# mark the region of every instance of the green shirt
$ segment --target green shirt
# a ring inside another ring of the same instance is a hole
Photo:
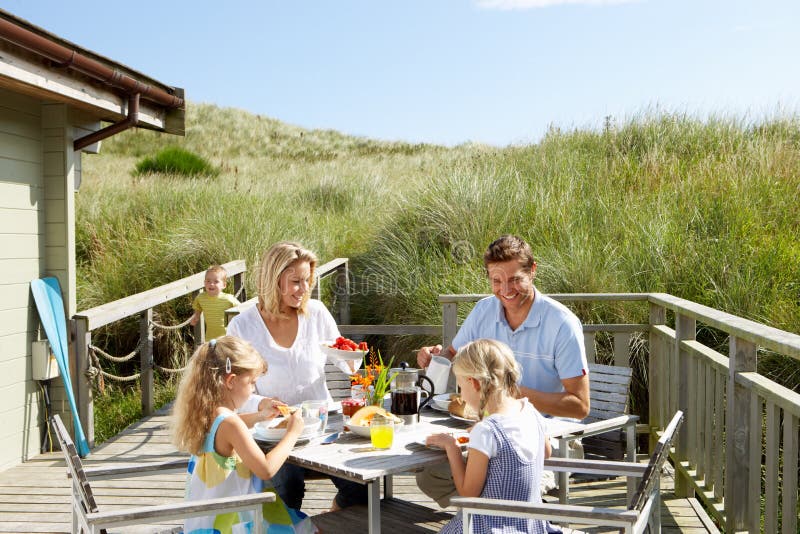
[[[204,314],[205,328],[205,338],[208,340],[217,338],[226,334],[224,319],[224,311],[232,307],[239,305],[241,303],[232,295],[222,292],[216,297],[212,297],[203,292],[194,299],[191,307],[196,311],[200,311]]]

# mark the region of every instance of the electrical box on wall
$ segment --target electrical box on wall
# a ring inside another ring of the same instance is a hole
[[[57,362],[55,357],[51,352],[48,340],[39,340],[32,343],[32,378],[39,381],[52,379],[59,376],[59,371]]]

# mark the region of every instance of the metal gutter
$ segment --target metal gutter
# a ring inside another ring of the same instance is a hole
[[[3,18],[0,18],[0,38],[56,62],[59,67],[70,68],[102,82],[122,90],[128,94],[134,94],[138,93],[141,97],[168,108],[181,108],[184,104],[184,100],[159,88],[142,82],[134,78],[49,39],[19,26]]]

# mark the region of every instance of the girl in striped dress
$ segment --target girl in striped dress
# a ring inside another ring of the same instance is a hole
[[[270,419],[278,415],[278,401],[261,412],[240,415],[236,412],[254,391],[255,382],[266,370],[266,362],[248,342],[231,336],[224,336],[200,346],[190,360],[178,390],[173,413],[173,440],[179,450],[191,453],[187,477],[186,500],[197,500],[274,491],[269,480],[285,462],[304,426],[299,410],[287,417],[287,429],[284,437],[265,455],[253,439],[248,427],[260,420]],[[309,518],[300,511],[288,508],[276,494],[276,501],[262,506],[264,520],[263,533],[314,533],[315,529]],[[253,527],[253,513],[244,511],[187,519],[183,527],[186,533],[227,534],[250,532]]]
[[[502,342],[486,339],[479,339],[464,346],[454,357],[452,368],[464,401],[481,415],[481,420],[470,430],[468,452],[465,462],[459,442],[450,434],[437,434],[429,436],[426,441],[428,445],[440,447],[446,451],[458,494],[462,496],[512,500],[541,503],[540,484],[544,459],[550,455],[550,445],[544,434],[544,422],[541,415],[526,398],[518,398],[519,367],[509,347]],[[479,515],[474,517],[474,532],[512,534],[545,533],[547,528],[544,521],[529,519]],[[440,532],[447,534],[461,533],[463,526],[460,512]]]

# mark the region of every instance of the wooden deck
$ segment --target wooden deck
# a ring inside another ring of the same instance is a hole
[[[0,473],[0,532],[50,532],[65,533],[70,531],[70,492],[61,452],[42,454],[24,464]],[[160,413],[134,424],[115,438],[96,448],[85,461],[87,466],[107,462],[142,462],[180,458],[169,441],[166,414]],[[162,475],[135,479],[92,483],[101,509],[172,502],[183,499],[184,475]],[[673,478],[668,474],[662,477],[663,500],[662,523],[665,532],[719,532],[695,499],[676,498],[672,492]],[[437,505],[418,491],[413,476],[397,476],[394,485],[397,512],[404,521],[393,521],[387,513],[382,532],[436,532],[435,525],[421,523],[412,529],[415,511],[440,511]],[[571,490],[571,503],[601,506],[624,506],[625,484],[623,479],[573,484]],[[313,516],[326,512],[336,491],[333,485],[326,479],[308,482],[303,511]],[[352,534],[360,529],[342,514],[340,527],[325,520],[325,533],[345,532]],[[147,532],[143,528],[130,531]]]

